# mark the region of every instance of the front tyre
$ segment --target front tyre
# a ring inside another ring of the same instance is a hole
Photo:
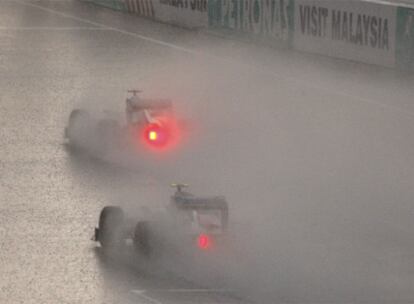
[[[65,136],[68,140],[70,145],[74,147],[80,148],[84,148],[84,146],[88,139],[87,136],[90,126],[90,117],[88,113],[84,110],[80,109],[76,109],[71,112],[69,117],[68,124],[65,130]]]
[[[120,246],[124,240],[123,234],[124,214],[123,210],[119,207],[115,206],[107,206],[102,209],[100,214],[99,221],[98,235],[97,239],[100,243],[102,248],[106,250],[116,248]]]

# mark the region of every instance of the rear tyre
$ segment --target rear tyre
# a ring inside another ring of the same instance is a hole
[[[149,225],[149,223],[145,221],[139,221],[136,225],[134,230],[133,241],[134,246],[137,252],[142,255],[146,257],[148,257],[152,255],[153,251],[153,247],[151,244],[152,239],[150,230]]]
[[[79,148],[83,147],[87,140],[87,136],[85,136],[89,129],[90,115],[84,110],[80,109],[76,109],[71,112],[69,117],[67,129],[66,127],[65,131],[65,135],[69,142],[72,147]]]
[[[119,128],[118,124],[114,121],[110,120],[102,120],[97,124],[96,129],[95,136],[96,144],[95,146],[96,150],[96,154],[100,157],[104,157],[116,144],[117,137],[119,136]]]
[[[120,246],[124,240],[123,233],[124,214],[123,210],[119,207],[115,206],[107,206],[102,209],[100,214],[99,221],[99,232],[97,240],[100,242],[102,248],[106,250],[116,248]]]

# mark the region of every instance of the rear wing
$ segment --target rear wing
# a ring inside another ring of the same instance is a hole
[[[174,196],[173,198],[178,207],[185,209],[227,209],[227,203],[224,197],[218,196],[219,197],[202,198],[190,197]]]
[[[130,110],[134,111],[151,110],[172,110],[173,104],[172,106],[172,101],[167,99],[143,99],[141,103],[138,105],[130,105]]]
[[[172,199],[178,208],[182,210],[221,210],[223,225],[227,227],[228,219],[229,215],[228,206],[226,199],[222,196],[202,198],[199,198],[191,196],[187,197],[178,195],[174,195]]]

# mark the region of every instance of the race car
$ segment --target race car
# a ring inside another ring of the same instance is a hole
[[[127,92],[133,95],[126,98],[126,106],[124,118],[117,113],[108,111],[92,113],[84,109],[75,109],[70,113],[68,124],[65,130],[65,135],[70,146],[95,152],[99,155],[106,153],[109,149],[116,148],[128,148],[132,147],[136,152],[144,149],[161,152],[170,150],[177,146],[182,137],[185,126],[184,121],[177,119],[174,113],[171,100],[162,100],[142,98],[138,95],[142,91],[134,89]]]
[[[151,213],[136,214],[130,211],[126,212],[119,206],[105,206],[100,213],[98,226],[95,230],[94,240],[98,242],[105,251],[119,250],[127,245],[132,244],[137,253],[145,257],[156,256],[164,252],[203,251],[208,251],[213,249],[221,242],[227,231],[229,215],[228,206],[225,198],[221,196],[203,197],[198,197],[184,190],[187,184],[171,184],[176,190],[166,207]]]

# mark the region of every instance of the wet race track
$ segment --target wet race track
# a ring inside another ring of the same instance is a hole
[[[160,24],[77,1],[0,1],[0,274],[0,303],[165,303],[331,302],[414,303],[414,209],[413,205],[414,157],[414,77],[393,71],[301,54],[293,54]],[[116,259],[105,257],[98,246],[91,240],[100,210],[104,205],[134,203],[139,207],[166,202],[171,192],[167,184],[176,181],[190,182],[193,192],[227,195],[230,206],[232,246],[224,256],[209,260],[195,270],[174,262],[150,265],[129,256]],[[98,110],[123,111],[126,89],[141,87],[146,95],[173,99],[179,112],[197,122],[197,131],[185,147],[165,159],[140,159],[132,161],[116,155],[104,162],[66,148],[63,134],[69,113],[75,107],[88,103]]]

